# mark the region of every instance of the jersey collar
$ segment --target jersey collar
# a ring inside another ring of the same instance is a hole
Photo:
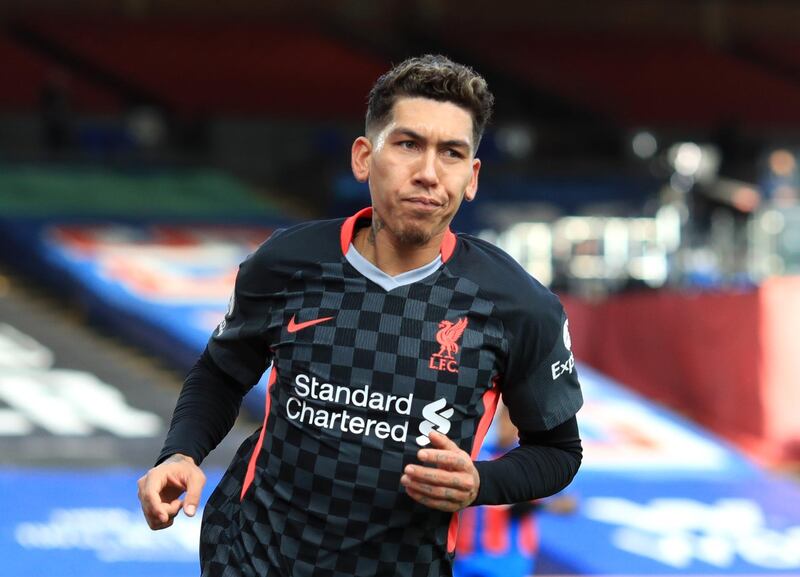
[[[354,236],[357,221],[361,219],[371,219],[373,210],[372,207],[366,207],[344,221],[341,230],[340,239],[342,255],[345,255],[348,251]],[[448,228],[445,232],[440,248],[442,262],[447,262],[454,252],[456,245],[456,235]]]

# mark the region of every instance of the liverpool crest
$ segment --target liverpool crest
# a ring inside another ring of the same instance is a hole
[[[440,371],[445,370],[452,373],[458,373],[458,363],[456,359],[456,355],[459,350],[458,342],[467,326],[467,318],[465,317],[453,322],[443,319],[439,324],[439,329],[436,334],[436,339],[440,346],[439,351],[431,356],[429,363],[429,368]]]

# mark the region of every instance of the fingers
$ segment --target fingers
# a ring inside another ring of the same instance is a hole
[[[428,435],[432,445],[436,448],[441,449],[461,451],[460,447],[453,441],[445,435],[437,431],[430,431],[432,432]]]
[[[407,487],[411,487],[429,496],[455,501],[461,501],[470,494],[477,489],[473,476],[469,473],[456,473],[420,466],[410,465],[405,468],[401,481]]]
[[[410,465],[405,469],[405,473],[401,478],[401,483],[412,498],[426,506],[446,511],[455,511],[463,508],[473,501],[477,491],[471,475],[467,473],[456,473],[425,467]]]
[[[448,512],[455,512],[464,508],[461,502],[456,502],[445,499],[441,499],[427,495],[410,487],[406,487],[407,494],[416,501],[427,507],[438,510]]]
[[[160,477],[152,475],[153,469],[147,474],[140,478],[137,483],[138,489],[138,495],[145,518],[151,529],[157,529],[165,527],[170,520],[168,511],[165,505],[161,500],[159,494],[165,483],[167,477]]]
[[[406,466],[401,482],[409,496],[420,503],[432,508],[450,512],[459,510],[471,504],[476,498],[480,482],[478,473],[469,455],[451,440],[440,433],[432,432],[429,436],[431,443],[431,448],[420,449],[417,456],[423,464],[430,466],[410,465]]]
[[[456,452],[448,450],[430,449],[423,449],[418,452],[418,457],[421,462],[441,469],[456,472],[465,472],[471,470],[472,466],[472,462],[468,455],[462,451]]]
[[[429,448],[421,449],[418,453],[418,457],[421,462],[452,471],[470,471],[473,467],[472,461],[468,454],[464,451],[453,441],[443,434],[436,432],[432,432],[429,436],[433,448]]]
[[[191,517],[195,514],[198,507],[205,482],[205,476],[199,468],[195,467],[189,474],[186,484],[186,495],[183,502],[183,509],[186,515]]]
[[[205,476],[197,465],[189,458],[171,458],[151,470],[138,481],[138,494],[144,516],[151,529],[156,530],[171,526],[175,517],[182,508],[188,516],[193,516],[196,512],[205,481]],[[182,502],[179,498],[186,490],[186,499]]]

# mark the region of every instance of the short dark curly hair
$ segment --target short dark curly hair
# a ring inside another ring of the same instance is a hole
[[[440,101],[454,103],[470,112],[473,123],[473,143],[476,150],[492,113],[494,98],[484,78],[469,67],[455,62],[445,56],[428,54],[423,56],[410,58],[396,65],[378,79],[369,94],[366,118],[366,133],[382,128],[388,121],[397,97],[422,97]]]

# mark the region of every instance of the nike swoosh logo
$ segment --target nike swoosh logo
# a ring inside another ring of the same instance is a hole
[[[295,323],[295,316],[293,315],[288,324],[287,329],[290,333],[294,333],[314,325],[328,321],[333,319],[335,317],[328,317],[315,319],[299,323]]]

